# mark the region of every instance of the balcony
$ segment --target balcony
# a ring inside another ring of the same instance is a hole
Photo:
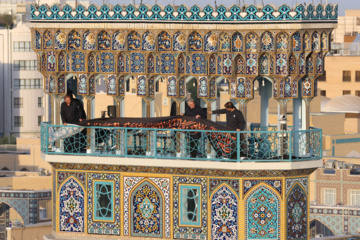
[[[93,127],[54,125],[47,123],[41,123],[41,150],[45,160],[58,162],[60,155],[64,156],[63,160],[67,163],[69,156],[77,156],[78,163],[80,158],[88,161],[93,157],[97,157],[94,163],[103,163],[107,157],[116,158],[119,164],[129,164],[144,163],[143,159],[154,160],[192,160],[192,167],[195,161],[202,168],[202,161],[222,163],[252,163],[257,162],[262,163],[300,163],[303,167],[305,162],[322,159],[322,129],[315,129],[296,131],[279,131],[276,127],[251,127],[251,131],[221,131],[199,130],[171,129],[139,128],[113,127]],[[101,162],[98,157],[103,157]],[[123,157],[124,161],[118,159]]]

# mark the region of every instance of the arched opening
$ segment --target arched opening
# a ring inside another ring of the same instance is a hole
[[[320,221],[316,219],[315,219],[310,222],[310,238],[314,238],[321,235],[324,237],[326,237],[335,236],[334,232],[325,224]]]

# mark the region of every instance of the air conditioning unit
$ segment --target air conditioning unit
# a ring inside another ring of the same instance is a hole
[[[331,159],[327,161],[326,161],[324,166],[325,168],[334,169],[335,167],[335,163],[336,165],[337,160]]]
[[[354,169],[354,164],[350,163],[346,163],[345,165],[346,169],[350,169],[350,170]]]
[[[345,166],[344,162],[340,161],[337,161],[335,164],[335,168],[338,169],[344,169],[345,167]]]

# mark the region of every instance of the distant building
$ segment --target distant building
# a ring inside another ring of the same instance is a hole
[[[40,127],[40,123],[48,119],[47,115],[49,111],[48,98],[44,93],[43,88],[43,75],[37,71],[38,67],[36,54],[31,47],[31,32],[24,20],[25,19],[24,12],[20,12],[16,15],[15,26],[11,29],[0,29],[0,93],[2,97],[0,100],[0,136],[9,135],[27,137],[34,137],[39,136]],[[1,2],[0,7],[2,9],[13,5]],[[25,6],[19,5],[21,11],[25,10]],[[10,12],[18,8],[12,7]]]

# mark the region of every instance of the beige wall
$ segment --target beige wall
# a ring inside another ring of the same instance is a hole
[[[360,134],[348,134],[344,135],[341,135],[323,136],[323,149],[326,150],[326,156],[332,156],[334,151],[334,156],[343,157],[360,157]],[[343,142],[344,143],[340,143],[336,141],[339,140]],[[352,139],[350,140],[345,140],[347,139]]]
[[[351,90],[351,95],[355,95],[355,91],[360,89],[360,82],[355,82],[355,71],[360,71],[360,56],[326,56],[325,61],[326,81],[318,81],[318,89],[326,91],[326,96],[332,99],[339,96],[343,95],[343,90]],[[351,71],[351,82],[343,82],[343,71]]]
[[[46,162],[41,158],[40,145],[40,139],[36,138],[17,138],[17,144],[19,147],[30,148],[30,154],[0,154],[0,169],[7,167],[11,171],[20,171],[23,167],[30,171],[34,171],[37,172],[39,168],[43,168],[45,170],[51,171],[52,168],[50,164]]]
[[[24,227],[15,227],[11,229],[7,229],[7,240],[34,240],[34,239],[38,240],[43,239],[43,236],[46,235],[51,234],[52,230],[51,222],[47,223],[44,223],[31,225]]]
[[[2,177],[0,183],[0,187],[11,187],[12,190],[25,190],[23,189],[30,191],[47,190],[52,189],[52,176],[37,176],[33,175],[35,176],[16,176]],[[6,173],[2,172],[0,173],[4,174]]]

